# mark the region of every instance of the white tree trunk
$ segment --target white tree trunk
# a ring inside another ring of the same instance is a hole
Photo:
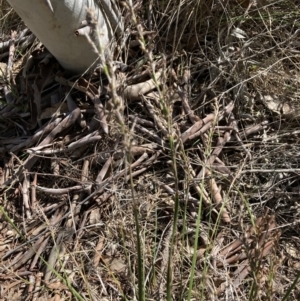
[[[7,0],[23,20],[28,27],[45,46],[66,70],[78,73],[84,72],[94,64],[99,57],[97,52],[113,50],[113,41],[116,34],[120,34],[123,29],[121,17],[119,12],[112,0]],[[87,10],[92,12],[97,23],[97,31],[90,30],[88,19]],[[95,45],[97,50],[95,52]]]

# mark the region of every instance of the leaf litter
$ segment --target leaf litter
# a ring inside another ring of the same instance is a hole
[[[292,14],[285,6],[271,1],[232,7],[228,13],[248,18],[234,20],[228,34],[211,26],[208,36],[198,33],[196,44],[191,42],[193,31],[183,32],[176,51],[170,49],[176,32],[171,25],[174,19],[168,16],[158,19],[157,28],[168,18],[169,32],[152,30],[151,24],[138,26],[128,19],[132,31],[126,45],[127,57],[123,62],[111,62],[114,85],[100,69],[85,77],[68,77],[50,54],[32,38],[30,31],[19,28],[1,42],[2,97],[0,107],[0,173],[1,195],[0,266],[1,300],[123,300],[136,298],[137,266],[136,236],[141,236],[147,300],[164,300],[169,255],[172,248],[172,292],[174,300],[183,300],[187,291],[193,255],[196,251],[196,261],[193,294],[195,300],[250,300],[273,300],[274,296],[282,296],[295,279],[298,267],[299,231],[299,171],[298,88],[299,75],[297,46],[290,42],[297,33],[291,26],[267,28],[265,22],[256,23],[259,13],[287,12],[285,22]],[[135,205],[138,209],[140,233],[137,233],[132,211]],[[177,199],[180,209],[176,230],[172,225]],[[201,216],[199,237],[195,237],[199,212]],[[297,285],[290,295],[296,300],[300,293]],[[146,38],[150,51],[142,48],[141,38]],[[211,8],[216,15],[223,10],[215,5]],[[175,234],[174,246],[170,248],[173,230]],[[135,10],[144,12],[138,1]],[[166,56],[160,55],[162,47]],[[27,55],[19,56],[25,49]],[[281,20],[272,20],[276,25]]]

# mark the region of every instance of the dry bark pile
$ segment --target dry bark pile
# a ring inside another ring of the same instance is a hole
[[[1,45],[7,64],[2,64],[1,68],[7,77],[0,84],[6,103],[0,105],[1,126],[0,133],[0,201],[2,207],[0,237],[0,278],[5,288],[0,298],[14,300],[59,300],[75,298],[79,300],[121,300],[134,297],[138,274],[136,248],[137,231],[133,213],[137,214],[141,229],[147,295],[164,299],[168,259],[169,254],[173,256],[174,301],[181,288],[178,281],[183,277],[188,282],[194,247],[196,240],[196,268],[195,285],[206,284],[204,294],[208,300],[214,296],[221,299],[232,290],[236,292],[245,285],[247,277],[257,277],[259,283],[268,283],[267,262],[275,256],[280,235],[274,212],[264,205],[261,195],[272,201],[274,196],[270,190],[273,184],[262,179],[258,190],[252,191],[262,158],[257,155],[267,132],[272,133],[278,128],[278,119],[262,114],[253,115],[242,109],[232,86],[224,93],[205,85],[206,81],[198,78],[204,63],[180,53],[153,58],[148,51],[142,49],[141,36],[151,39],[152,31],[145,32],[140,28],[131,34],[128,63],[107,60],[105,68],[83,77],[68,77],[53,57],[39,44],[22,63],[22,69],[13,61],[17,49],[26,49],[35,41],[28,30],[12,33],[10,39]],[[284,162],[275,173],[281,174],[288,172]],[[207,280],[199,276],[204,269],[207,274]],[[199,234],[196,226],[199,219],[201,223]],[[251,206],[246,198],[253,200]],[[277,192],[286,192],[282,187]],[[278,259],[274,263],[278,269]]]

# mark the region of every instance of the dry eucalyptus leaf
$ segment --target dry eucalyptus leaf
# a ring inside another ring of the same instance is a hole
[[[109,258],[105,258],[107,259],[104,259],[105,264],[109,267],[111,271],[116,272],[121,272],[125,271],[126,265],[122,259],[118,258],[113,258],[111,261]]]

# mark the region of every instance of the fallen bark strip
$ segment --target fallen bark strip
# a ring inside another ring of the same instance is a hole
[[[77,108],[74,110],[59,123],[48,135],[48,136],[38,145],[41,146],[48,144],[52,142],[56,136],[56,135],[70,127],[74,124],[79,117],[81,112],[79,108]]]
[[[101,194],[106,186],[110,183],[114,181],[115,181],[122,176],[126,175],[130,170],[139,166],[142,162],[148,158],[148,154],[147,153],[143,153],[142,156],[133,163],[129,166],[131,167],[127,167],[119,172],[118,174],[111,176],[100,183],[98,184],[96,184],[96,190],[88,197],[83,201],[85,201],[94,196],[97,194],[97,195]]]
[[[103,130],[107,135],[108,133],[108,127],[105,112],[105,110],[101,101],[100,100],[100,94],[97,88],[91,83],[87,82],[84,78],[80,78],[78,81],[74,82],[70,81],[63,77],[56,76],[55,79],[59,83],[69,87],[77,89],[77,90],[85,93],[90,99],[94,104],[94,106],[96,113],[97,118]],[[70,94],[68,94],[68,98],[70,98]]]
[[[96,113],[96,115],[98,118],[98,120],[104,132],[104,133],[108,134],[109,132],[108,126],[106,118],[105,111],[104,107],[101,101],[100,100],[99,96],[95,96],[92,100],[94,104]]]
[[[50,235],[46,234],[48,235],[45,235],[45,239],[44,240],[40,245],[30,265],[29,270],[33,270],[35,268],[38,261],[39,260],[42,253],[43,252],[44,252],[48,242],[50,238]]]
[[[175,195],[175,190],[173,189],[168,185],[158,180],[156,180],[157,183],[159,187],[160,187],[166,192],[171,195]],[[196,198],[189,195],[187,199],[187,201],[193,203],[193,205],[199,206],[199,204],[200,200]],[[180,202],[185,203],[186,203],[185,196],[183,192],[180,192],[180,198],[181,196],[183,200],[180,199]]]
[[[160,187],[164,190],[169,194],[171,195],[175,195],[175,191],[168,185],[158,180],[156,180],[156,182],[158,185]]]
[[[205,167],[209,166],[208,167],[212,165],[217,157],[218,157],[226,143],[229,141],[231,134],[231,132],[226,132],[223,138],[221,137],[218,138],[217,144],[215,148],[210,156],[206,161],[203,167],[197,176],[197,178],[198,178],[202,179],[206,173],[207,168]]]
[[[211,121],[210,121],[204,125],[203,126],[201,129],[192,135],[188,137],[188,140],[193,140],[197,138],[202,136],[204,134],[211,128],[213,124],[213,120]]]
[[[212,203],[210,199],[208,194],[203,185],[201,186],[197,185],[195,180],[192,183],[192,187],[194,188],[198,195],[199,199],[199,201],[201,200],[207,208],[211,207]],[[190,163],[188,163],[187,171],[189,174],[188,173],[188,178],[193,179],[195,179],[196,175],[196,174]]]
[[[207,116],[202,120],[200,120],[198,121],[181,135],[182,143],[185,143],[189,138],[192,135],[198,131],[202,128],[204,124],[206,124],[211,121],[214,120],[215,116],[214,114],[211,114]]]
[[[18,41],[18,50],[20,53],[27,48],[33,44],[36,39],[36,37],[32,34],[29,35],[24,37],[23,36],[20,40],[15,41],[17,42]],[[0,60],[2,60],[10,55],[8,51],[4,52],[0,51],[1,52],[0,56]],[[8,48],[9,46],[9,41],[5,42],[2,42],[6,44],[4,46]],[[1,42],[0,44],[1,46]]]
[[[50,144],[51,145],[40,146],[33,148],[27,149],[27,153],[31,154],[40,155],[49,155],[58,154],[64,152],[71,152],[78,148],[79,148],[87,144],[92,144],[102,139],[102,136],[98,135],[98,131],[94,131],[96,132],[91,133],[76,141],[71,143],[65,147],[62,147],[57,149],[50,149],[38,150],[42,148],[47,148],[50,146],[54,146]]]
[[[194,111],[190,108],[188,103],[187,98],[185,95],[182,100],[183,106],[184,109],[186,114],[187,114],[189,118],[192,123],[200,122],[201,120],[201,118],[199,116],[195,115]]]
[[[298,168],[289,168],[287,169],[252,169],[248,170],[244,169],[245,170],[240,171],[240,174],[255,173],[294,173],[298,174],[300,171],[300,169]]]
[[[269,123],[267,120],[265,120],[260,123],[256,125],[248,127],[244,129],[239,132],[239,137],[240,135],[241,140],[243,140],[247,137],[251,135],[261,131],[267,128]],[[234,138],[233,139],[234,141]]]
[[[63,258],[64,252],[65,252],[65,248],[63,246],[64,240],[66,240],[66,233],[65,229],[61,229],[56,238],[53,246],[50,252],[47,262],[46,270],[45,272],[43,282],[48,283],[52,275],[53,271],[54,269],[55,271],[56,262],[58,258]]]
[[[57,82],[67,87],[74,89],[74,88],[86,94],[91,100],[96,96],[99,94],[98,89],[91,83],[87,81],[83,78],[79,78],[78,80],[74,82],[70,80],[68,80],[64,77],[60,76],[56,76],[55,79]]]
[[[68,128],[72,125],[73,125],[80,115],[80,109],[78,108],[73,111],[58,124],[39,145],[41,146],[44,145],[48,144],[53,141],[57,134]],[[7,180],[2,186],[6,187],[10,185],[15,181],[17,180],[22,181],[24,176],[23,174],[23,170],[27,170],[30,171],[30,170],[38,160],[38,157],[34,156],[35,155],[30,155],[26,160],[24,164],[20,166],[14,175],[14,176]]]
[[[204,204],[207,206],[212,206],[212,203],[216,204],[215,208],[213,209],[217,215],[221,214],[222,220],[226,223],[230,223],[231,221],[230,217],[225,207],[225,206],[222,205],[223,201],[220,191],[215,180],[212,176],[211,172],[207,167],[206,172],[206,173],[208,180],[202,178],[202,179],[198,178],[195,177],[195,173],[193,170],[193,185],[194,189],[198,192],[200,198],[204,199]],[[201,187],[196,184],[196,179],[207,182],[210,188],[211,195],[211,199],[208,194],[204,187]],[[220,209],[222,211],[219,213]],[[211,200],[212,197],[213,201],[213,202]]]
[[[130,74],[128,78],[126,78],[125,82],[128,86],[132,86],[139,83],[144,82],[150,78],[152,73],[149,67],[148,69],[141,71],[137,73],[134,73],[134,75],[130,76]]]
[[[221,175],[228,176],[232,179],[232,173],[230,169],[217,157],[215,161],[216,161],[215,163],[210,166],[210,167],[212,170],[213,171],[219,172]]]
[[[190,173],[189,174],[189,178],[192,179],[192,186],[195,190],[199,196],[199,201],[198,201],[195,201],[193,198],[189,197],[189,201],[198,206],[200,201],[202,201],[205,206],[205,207],[209,208],[216,213],[217,217],[219,215],[218,210],[221,206],[219,204],[218,208],[212,208],[212,202],[207,191],[205,189],[204,185],[201,186],[197,185],[196,181],[196,174],[192,167],[190,163],[188,163],[188,167],[186,172]],[[217,183],[213,182],[209,184],[211,185],[211,188],[215,191],[214,195],[213,193],[214,201],[220,204],[222,200],[222,198],[217,187]],[[230,222],[230,218],[225,208],[222,208],[221,216],[226,223]],[[203,179],[200,180],[203,181]]]
[[[23,148],[27,148],[34,144],[35,143],[40,139],[42,138],[42,136],[47,134],[50,132],[61,122],[62,118],[56,118],[55,120],[47,124],[45,127],[41,129],[31,137],[30,137],[25,141],[17,145],[10,149],[10,152],[15,152]]]
[[[241,236],[241,238],[234,241],[220,251],[219,256],[225,257],[227,258],[231,256],[238,251],[240,251],[242,248],[243,243],[244,243],[247,239],[248,243],[252,241],[252,238],[255,233],[256,229],[256,225],[260,225],[262,221],[263,217],[258,217],[256,221],[254,226],[251,226],[249,230],[247,230],[245,234]]]
[[[149,130],[145,128],[138,124],[135,124],[135,128],[142,133],[148,135],[154,140],[161,146],[164,147],[165,143],[164,143],[163,139],[162,139],[157,135],[153,133]]]
[[[232,129],[228,129],[228,131],[232,131],[233,135],[238,143],[242,148],[245,152],[248,157],[249,160],[253,159],[252,158],[250,151],[246,148],[239,134],[238,124],[235,118],[233,112],[231,115],[231,125]]]
[[[223,199],[220,192],[220,189],[219,189],[215,180],[212,176],[211,172],[208,170],[207,169],[206,174],[210,179],[208,181],[210,187],[213,200],[216,205],[216,209],[219,210],[223,221],[226,223],[230,223],[231,221],[230,217],[225,206],[223,204]]]
[[[111,156],[110,156],[103,166],[98,175],[95,181],[96,183],[100,184],[103,180],[108,170],[112,163],[113,159]]]
[[[204,166],[197,177],[201,178],[205,175],[209,177],[208,184],[209,184],[212,195],[212,197],[214,201],[217,206],[217,209],[222,209],[221,213],[222,219],[225,223],[230,223],[231,220],[226,208],[222,205],[223,201],[223,200],[216,182],[212,175],[210,168],[216,159],[226,143],[229,141],[231,134],[236,127],[237,127],[237,123],[232,114],[230,117],[230,128],[233,128],[227,132],[225,132],[224,137],[222,141],[218,140],[219,143],[218,143],[211,156],[209,157]],[[209,168],[206,167],[209,166]]]
[[[65,93],[65,97],[67,101],[67,105],[70,112],[71,111],[75,110],[78,106],[71,96],[70,91]],[[82,129],[85,129],[87,126],[86,121],[83,114],[82,109],[81,112],[80,116],[78,120],[78,124],[80,125]]]
[[[111,150],[107,152],[103,152],[98,154],[95,159],[96,163],[102,164],[106,162],[112,154],[113,160],[118,160],[124,157],[126,153],[127,152],[123,149],[119,149],[115,151]],[[133,157],[147,153],[151,154],[155,152],[159,146],[155,143],[147,143],[149,144],[145,144],[138,146],[131,146],[130,151],[130,155]]]
[[[90,190],[91,186],[91,184],[86,184],[82,185],[77,185],[72,187],[62,188],[54,189],[56,188],[49,188],[38,186],[36,186],[36,189],[48,194],[57,195],[68,194],[74,192],[86,192]]]
[[[20,32],[19,33],[17,37],[15,37],[14,43],[17,45],[25,41],[28,37],[26,35],[30,32],[28,28],[26,28]],[[1,42],[0,43],[0,52],[2,53],[8,50],[11,43],[11,39],[9,39],[9,40]]]
[[[137,101],[141,99],[141,95],[145,95],[155,89],[159,83],[157,83],[162,74],[162,69],[154,74],[153,78],[150,79],[144,82],[136,84],[126,87],[123,93],[124,93],[124,98],[128,100],[129,101]]]
[[[199,136],[207,130],[208,130],[210,126],[215,118],[218,118],[218,121],[222,120],[225,116],[229,115],[232,110],[233,110],[234,106],[233,102],[231,102],[220,112],[221,113],[217,116],[216,117],[214,113],[210,114],[203,119],[198,121],[191,127],[181,135],[182,143],[184,144],[187,140],[191,140],[194,139]],[[198,134],[198,131],[202,131],[200,132]]]
[[[43,213],[48,213],[50,211],[54,212],[58,209],[63,206],[67,203],[67,200],[64,200],[59,203],[56,203],[51,205],[45,206],[47,207],[42,208]]]
[[[125,83],[130,86],[131,86],[138,83],[143,82],[148,78],[152,76],[153,73],[151,68],[147,67],[147,69],[145,70],[133,70],[126,79]],[[155,69],[159,72],[161,68],[165,67],[166,62],[172,63],[175,59],[174,54],[172,54],[162,58],[155,62]],[[140,36],[144,35],[149,33],[145,31],[140,32],[136,31],[137,32],[131,32],[131,36],[136,34]],[[134,44],[136,41],[136,46],[140,45],[140,41],[136,40],[134,40]]]
[[[145,162],[143,162],[144,160],[148,158],[148,154],[144,153],[141,157],[129,166],[122,170],[117,174],[110,177],[106,179],[101,183],[97,185],[97,189],[91,194],[81,202],[77,205],[81,205],[87,201],[91,198],[98,199],[103,192],[105,187],[106,187],[111,183],[115,181],[121,177],[127,174],[125,181],[130,176],[129,172],[142,164],[144,164],[141,166],[149,168],[159,157],[161,153],[160,151],[159,151],[154,154]],[[143,170],[144,171],[147,169]]]
[[[262,258],[268,255],[270,251],[274,246],[280,235],[280,231],[276,230],[275,215],[268,215],[268,209],[263,216],[258,218],[255,223],[245,234],[242,238],[235,241],[221,251],[219,255],[222,257],[225,256],[225,265],[230,265],[238,263],[238,267],[233,273],[234,280],[232,282],[233,286],[236,288],[241,285],[243,281],[251,271],[251,270],[257,266],[257,262],[261,262]],[[226,288],[223,284],[217,290],[218,295],[224,292]],[[217,266],[222,266],[224,260],[217,262]]]
[[[131,167],[128,167],[120,171],[119,173],[104,180],[101,184],[97,185],[97,187],[94,192],[93,192],[87,197],[85,199],[78,203],[77,207],[82,205],[87,202],[90,198],[96,199],[98,198],[98,194],[101,199],[101,193],[103,193],[105,187],[111,182],[116,180],[127,173],[128,173],[129,170],[134,168],[138,166],[147,158],[147,154],[143,154],[140,158],[131,165]],[[159,150],[157,153],[153,155],[150,159],[145,162],[144,165],[148,167],[152,166],[153,162],[158,159],[161,153]],[[70,215],[70,211],[69,211],[57,220],[56,220],[54,224],[51,224],[51,226],[54,226],[59,223]],[[40,235],[47,233],[48,229],[48,228],[39,234]]]
[[[130,121],[135,122],[143,126],[147,126],[153,128],[155,128],[155,124],[151,121],[141,118],[138,117],[133,115],[129,115],[128,117]]]
[[[236,288],[241,285],[242,280],[244,280],[250,272],[252,269],[250,264],[251,260],[247,259],[245,262],[241,263],[241,267],[234,272],[233,274],[235,277],[235,278],[233,282],[233,286]],[[262,257],[265,257],[270,251],[274,246],[274,241],[268,241],[264,246],[264,247],[261,251],[259,256],[261,257],[260,259],[256,258],[256,260],[261,260]]]
[[[14,266],[15,271],[18,267],[19,267],[24,264],[39,250],[39,246],[41,245],[44,238],[47,238],[49,232],[49,228],[53,227],[59,223],[60,223],[63,217],[62,218],[63,211],[61,210],[51,218],[50,223],[48,226],[44,224],[39,227],[46,228],[42,233],[39,233],[32,238],[27,241],[21,245],[16,247],[15,249],[9,251],[1,257],[3,261],[18,251],[22,252],[25,247],[29,247],[26,253],[25,251],[26,257],[25,259],[23,254],[22,260],[18,263],[17,259],[13,261],[10,265],[11,266],[9,267]],[[16,265],[17,263],[17,267],[13,265],[15,265]],[[33,242],[33,245],[30,244]],[[21,262],[21,265],[18,264]],[[29,256],[31,253],[31,257]],[[35,231],[38,232],[40,231]]]
[[[135,177],[143,173],[147,170],[148,170],[149,166],[147,167],[145,167],[131,173],[130,175],[126,176],[125,181],[126,183],[130,181],[130,179]]]
[[[7,269],[9,269],[13,268],[13,270],[16,270],[23,265],[29,260],[30,260],[37,251],[40,245],[43,241],[45,238],[45,236],[42,236],[34,243],[32,247],[31,247],[23,254],[21,259],[14,260],[14,261],[6,266]]]
[[[133,178],[141,174],[147,170],[148,170],[151,165],[157,160],[160,154],[160,152],[158,152],[153,155],[153,156],[149,158],[146,162],[142,163],[142,168],[138,170],[133,172],[125,177],[125,182],[129,182],[131,178]],[[104,192],[104,193],[96,197],[95,200],[98,204],[102,203],[108,200],[113,194],[113,192]],[[132,170],[132,165],[131,168]],[[146,167],[143,167],[144,166]],[[130,172],[130,169],[129,170]]]
[[[202,121],[200,117],[196,115],[195,115],[194,111],[190,108],[187,97],[187,91],[181,91],[181,90],[178,86],[177,93],[178,93],[182,100],[182,106],[186,114],[192,123],[194,124]]]
[[[267,216],[267,211],[264,216],[260,217],[256,220],[255,225],[250,228],[241,238],[236,240],[220,251],[219,256],[224,257],[227,264],[231,264],[247,258],[256,257],[256,252],[261,249],[259,247],[264,247],[266,239],[270,236],[272,237],[274,234],[273,232],[276,227],[275,219],[274,215],[270,216]],[[253,248],[246,253],[243,249],[250,249],[251,247]],[[252,236],[259,234],[258,240]],[[217,266],[221,266],[224,264],[220,261]],[[241,253],[237,253],[241,251]]]

